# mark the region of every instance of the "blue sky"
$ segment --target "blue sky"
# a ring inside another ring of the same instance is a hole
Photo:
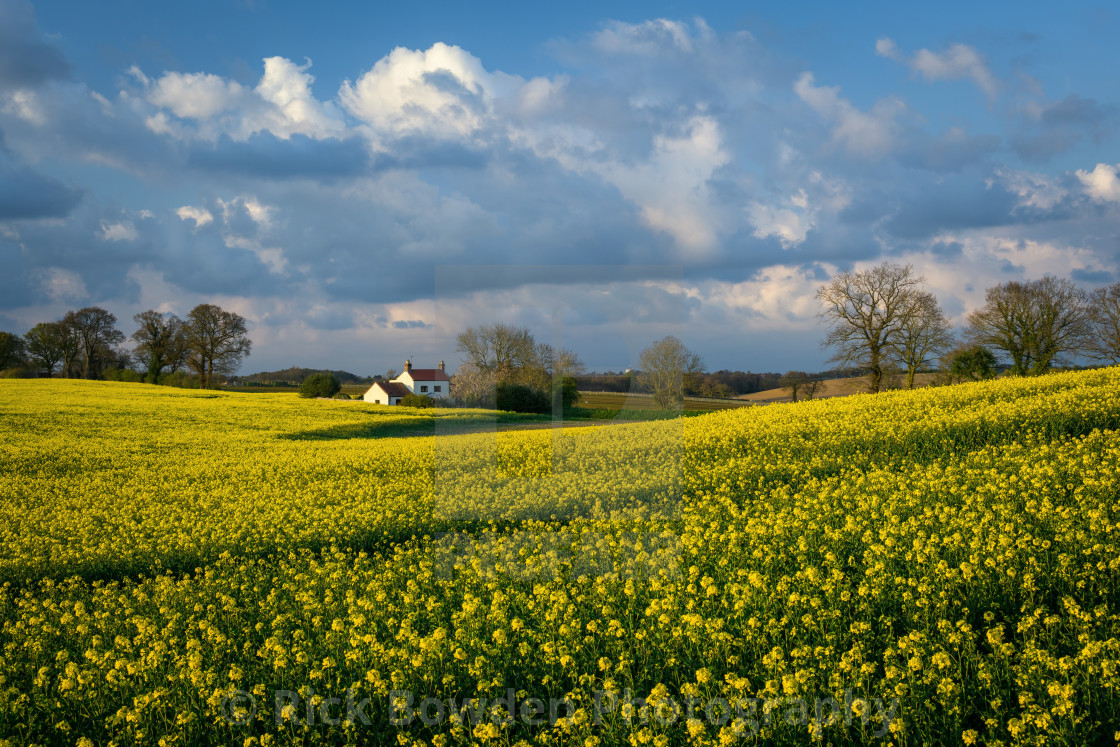
[[[218,303],[247,317],[255,347],[245,371],[299,364],[378,373],[404,360],[457,363],[453,336],[466,325],[500,321],[530,326],[539,338],[573,347],[593,369],[625,369],[649,341],[674,333],[703,355],[709,369],[777,370],[825,368],[814,291],[834,272],[889,260],[913,264],[958,322],[997,282],[1056,274],[1091,287],[1120,280],[1117,36],[1120,20],[1106,5],[1029,3],[860,3],[858,14],[838,3],[670,3],[563,4],[335,4],[328,13],[305,4],[247,0],[182,4],[0,0],[0,329],[19,332],[80,305],[105,305],[131,333],[133,313],[149,308],[183,314],[200,301]]]

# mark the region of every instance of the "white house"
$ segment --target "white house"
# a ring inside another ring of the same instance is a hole
[[[450,380],[445,372],[444,361],[440,362],[438,369],[413,369],[410,361],[406,360],[404,370],[400,375],[388,382],[375,382],[363,397],[363,401],[380,404],[395,405],[407,394],[421,394],[436,398],[444,398],[450,395]]]

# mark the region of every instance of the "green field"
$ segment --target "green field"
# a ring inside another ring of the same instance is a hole
[[[591,409],[622,410],[654,410],[658,408],[651,394],[629,394],[602,392],[581,392],[576,406]],[[682,409],[691,412],[710,412],[747,406],[753,403],[734,400],[715,401],[708,399],[685,397]]]

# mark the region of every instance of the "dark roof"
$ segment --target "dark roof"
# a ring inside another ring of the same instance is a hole
[[[442,369],[418,369],[414,368],[407,371],[415,381],[451,381]]]
[[[388,395],[394,397],[403,397],[413,393],[404,384],[397,382],[374,382],[373,387],[379,388]]]

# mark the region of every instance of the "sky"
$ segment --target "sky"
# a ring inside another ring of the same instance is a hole
[[[835,273],[892,262],[911,264],[959,325],[998,283],[1056,275],[1091,289],[1120,280],[1119,15],[1106,4],[1019,2],[908,4],[894,2],[836,3],[335,3],[325,7],[272,0],[207,0],[183,3],[0,0],[0,329],[18,333],[84,305],[107,307],[130,335],[133,315],[148,308],[183,316],[198,303],[215,303],[246,318],[254,347],[241,372],[301,366],[374,374],[403,364],[456,366],[455,335],[469,326],[499,322],[529,327],[539,340],[574,349],[590,370],[625,370],[656,339],[673,333],[703,357],[707,370],[814,371],[828,368],[816,290]]]

